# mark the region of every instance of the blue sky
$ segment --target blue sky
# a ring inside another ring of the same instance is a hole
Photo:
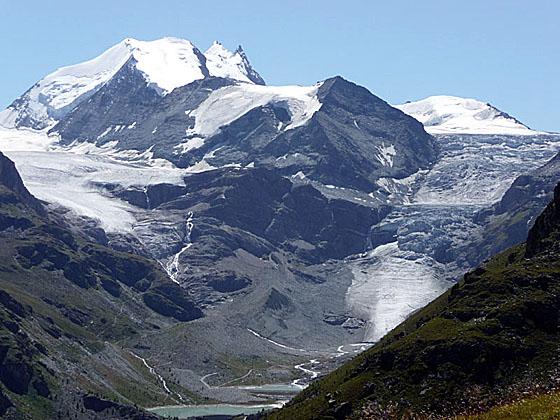
[[[127,36],[147,40],[169,35],[189,39],[204,51],[215,38],[231,49],[242,44],[254,66],[269,84],[310,84],[334,75],[340,75],[366,87],[390,103],[398,103],[437,94],[446,94],[477,98],[491,103],[536,129],[560,131],[560,2],[555,0],[467,0],[393,0],[389,1],[359,0],[256,1],[98,0],[87,2],[59,0],[0,0],[0,38],[1,70],[0,107],[6,106],[35,82],[58,67],[79,62],[93,57]]]

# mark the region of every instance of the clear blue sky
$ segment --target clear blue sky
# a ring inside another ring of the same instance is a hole
[[[254,66],[269,84],[309,84],[337,74],[364,86],[392,104],[436,94],[446,94],[478,98],[490,102],[536,129],[560,131],[560,0],[322,0],[245,1],[117,0],[74,1],[58,0],[0,0],[0,44],[1,70],[0,107],[6,106],[40,78],[58,67],[79,62],[93,57],[127,36],[147,40],[169,35],[189,39],[204,51],[215,38],[231,49],[242,44]]]

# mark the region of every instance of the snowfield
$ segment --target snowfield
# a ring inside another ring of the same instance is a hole
[[[491,105],[474,99],[463,98],[451,96],[432,96],[422,100],[394,106],[418,120],[425,126],[426,131],[432,134],[449,134],[453,133],[472,134],[500,134],[523,135],[534,135],[540,133],[532,130],[514,118],[502,112]]]
[[[322,107],[317,97],[317,92],[322,84],[318,84],[310,87],[294,86],[280,86],[282,87],[241,84],[239,85],[229,86],[213,91],[207,99],[194,110],[189,112],[189,115],[195,117],[195,125],[193,129],[188,131],[186,135],[207,137],[215,133],[221,127],[229,124],[248,112],[252,109],[271,103],[286,104],[292,120],[283,130],[289,130],[303,125]]]

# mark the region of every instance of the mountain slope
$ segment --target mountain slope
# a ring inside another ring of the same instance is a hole
[[[166,391],[157,377],[140,360],[136,350],[127,347],[125,341],[140,334],[153,333],[202,316],[201,312],[185,291],[170,280],[154,262],[138,256],[120,252],[92,243],[73,233],[26,190],[12,162],[0,154],[0,280],[0,414],[9,418],[36,418],[67,417],[82,411],[81,418],[105,418],[111,410],[125,418],[145,415],[128,406],[178,400],[177,395]],[[151,394],[146,394],[142,389],[149,389]]]
[[[225,166],[262,166],[276,169],[284,175],[300,174],[320,183],[360,189],[367,193],[378,189],[375,180],[382,176],[402,178],[431,165],[437,155],[433,140],[414,119],[395,109],[365,89],[337,76],[311,87],[290,86],[274,87],[243,83],[221,78],[206,78],[177,89],[162,99],[142,83],[142,77],[134,66],[127,65],[109,82],[86,102],[78,106],[50,131],[61,136],[61,143],[68,145],[85,142],[113,147],[115,151],[131,150],[150,153],[154,158],[162,158],[193,172]]]
[[[461,282],[396,328],[376,345],[341,368],[312,385],[280,411],[272,414],[271,418],[308,418],[358,418],[399,417],[403,415],[431,415],[449,417],[460,412],[483,409],[514,398],[524,392],[558,386],[559,332],[558,325],[560,302],[559,234],[560,230],[560,186],[556,186],[553,200],[539,217],[530,232],[526,243],[512,248],[490,260],[487,264],[465,275]]]

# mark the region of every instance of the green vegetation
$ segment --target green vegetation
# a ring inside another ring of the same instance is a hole
[[[498,406],[493,408],[487,412],[482,414],[467,416],[459,416],[454,420],[509,420],[513,419],[518,420],[551,420],[560,418],[560,392],[554,392],[525,398],[515,402]]]

